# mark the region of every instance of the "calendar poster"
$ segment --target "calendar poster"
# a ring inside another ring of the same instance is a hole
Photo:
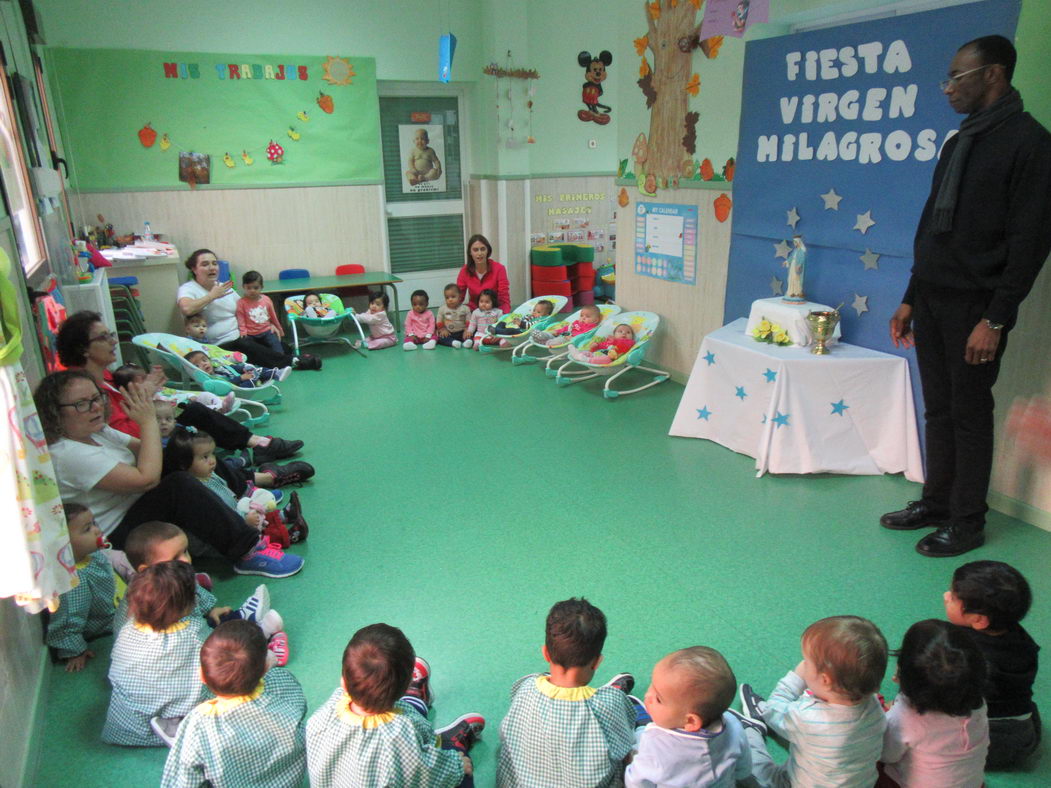
[[[696,283],[697,206],[639,202],[636,209],[635,242],[635,273],[670,281],[692,285]]]

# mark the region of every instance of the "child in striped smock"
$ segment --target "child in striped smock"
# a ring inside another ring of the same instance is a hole
[[[71,549],[79,584],[60,596],[58,609],[52,614],[48,623],[46,641],[59,659],[66,660],[66,672],[79,672],[95,654],[88,648],[88,640],[112,632],[117,603],[124,590],[124,583],[116,579],[112,564],[102,549],[104,538],[90,510],[80,504],[68,503],[63,506],[66,517]]]
[[[779,682],[768,700],[761,698],[745,683],[740,690],[743,713],[740,717],[752,752],[753,773],[762,785],[777,788],[871,788],[877,781],[877,761],[881,755],[887,720],[877,694],[886,670],[888,650],[884,636],[872,622],[855,616],[836,616],[817,621],[804,631],[801,643],[803,660]],[[789,741],[789,757],[785,763],[774,763],[763,740],[768,728]]]
[[[430,668],[426,661],[415,656],[413,648],[401,630],[385,624],[373,624],[357,631],[344,651],[341,686],[307,722],[307,763],[312,788],[355,786],[413,786],[417,788],[450,788],[473,785],[473,770],[468,751],[483,730],[486,720],[479,714],[464,715],[450,725],[435,731],[426,717],[432,700],[429,685]]]
[[[487,335],[488,328],[496,323],[504,313],[496,307],[498,297],[496,292],[491,289],[483,289],[480,294],[478,300],[478,308],[471,313],[466,334],[472,338],[464,342],[464,347],[469,347],[468,342],[471,342],[476,350],[480,348],[482,341]]]
[[[573,598],[555,604],[548,614],[543,654],[550,666],[550,674],[534,673],[521,678],[511,688],[511,706],[500,727],[501,748],[497,776],[498,788],[556,786],[563,788],[597,788],[622,785],[625,758],[632,752],[637,711],[628,694],[635,683],[631,674],[619,674],[598,689],[589,685],[601,660],[606,633],[606,615],[586,600]]]
[[[305,743],[306,701],[301,687],[293,675],[283,668],[267,669],[267,643],[259,628],[246,621],[229,621],[218,626],[205,641],[200,653],[201,677],[215,697],[201,703],[189,713],[179,726],[166,762],[161,782],[162,788],[196,788],[207,783],[213,786],[266,786],[270,788],[298,788],[306,772]]]
[[[113,647],[108,678],[113,687],[102,736],[103,742],[131,746],[161,746],[164,742],[151,727],[151,719],[156,717],[169,721],[183,717],[207,696],[199,677],[199,653],[203,638],[203,621],[194,614],[195,582],[193,567],[181,561],[169,561],[148,567],[133,578],[128,590],[130,617],[118,633]]]

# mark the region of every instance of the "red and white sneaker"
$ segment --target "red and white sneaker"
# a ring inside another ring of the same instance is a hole
[[[274,654],[277,666],[283,667],[287,664],[289,657],[288,637],[284,630],[276,633],[271,637],[267,647],[270,652]]]
[[[416,657],[412,677],[410,684],[405,693],[406,695],[420,699],[429,708],[433,705],[434,699],[434,695],[430,688],[429,681],[431,672],[428,662],[421,657]]]
[[[463,715],[448,725],[434,732],[440,737],[442,749],[455,749],[466,754],[481,736],[486,724],[485,717],[477,713]]]

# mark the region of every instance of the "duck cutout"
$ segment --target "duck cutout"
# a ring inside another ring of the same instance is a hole
[[[295,128],[290,126],[288,129],[287,134],[292,141],[299,141],[302,135],[294,129]]]
[[[266,149],[267,159],[273,164],[278,164],[283,163],[284,148],[273,140],[272,139]]]
[[[235,168],[235,162],[228,152],[224,154],[223,159],[224,164],[229,168]]]
[[[300,121],[305,122],[309,122],[309,114],[304,110],[299,112],[298,112],[296,116]]]
[[[241,156],[245,166],[250,166],[254,163],[254,159],[250,156],[246,150],[243,150]]]
[[[168,133],[163,134],[159,143],[159,146],[162,151],[168,150],[171,146],[171,142]]]

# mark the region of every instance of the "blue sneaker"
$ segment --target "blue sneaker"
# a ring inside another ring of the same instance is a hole
[[[635,727],[642,727],[652,722],[652,717],[646,709],[642,700],[635,696],[629,694],[628,698],[635,709],[636,714]]]
[[[276,544],[270,542],[264,536],[255,549],[249,554],[234,564],[234,570],[237,574],[252,575],[259,575],[272,578],[284,578],[298,573],[302,568],[305,560],[301,557],[286,553]]]

